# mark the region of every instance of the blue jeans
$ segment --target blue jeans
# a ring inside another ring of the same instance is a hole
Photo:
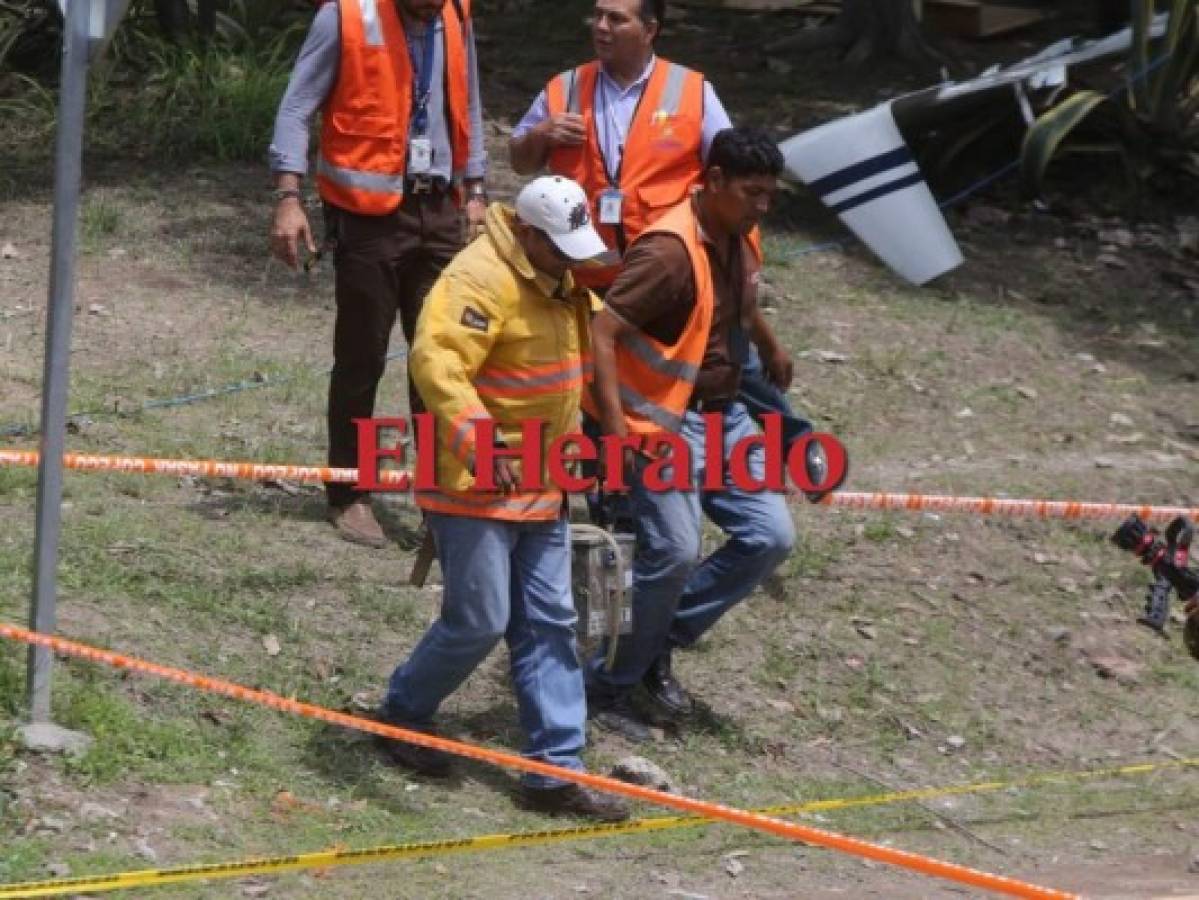
[[[641,461],[629,476],[630,500],[637,529],[637,548],[633,576],[633,633],[620,638],[613,670],[604,670],[605,647],[601,647],[587,669],[590,686],[598,697],[611,697],[634,688],[658,656],[669,649],[692,645],[730,608],[750,594],[786,557],[796,542],[794,527],[783,495],[766,491],[753,493],[735,488],[726,474],[725,491],[670,491],[659,493],[647,491],[640,477],[645,464]],[[687,411],[680,434],[691,450],[692,484],[701,485],[707,461],[704,457],[704,420],[698,413]],[[723,455],[727,460],[736,442],[758,433],[743,404],[734,402],[724,414]],[[700,563],[699,559],[701,511],[728,535],[725,543]],[[755,478],[763,478],[764,458],[759,446],[749,456],[749,469]]]
[[[426,520],[435,537],[444,583],[441,614],[410,655],[392,674],[383,710],[390,718],[420,727],[430,724],[442,701],[458,688],[503,637],[510,651],[512,681],[527,742],[524,756],[575,770],[583,769],[580,755],[584,746],[586,710],[583,679],[575,644],[576,612],[572,601],[569,528],[566,520],[521,523],[429,513]],[[536,788],[560,786],[564,782],[543,776],[525,775],[525,783]]]

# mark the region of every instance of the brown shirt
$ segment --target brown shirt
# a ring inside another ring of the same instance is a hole
[[[673,344],[678,340],[695,306],[695,285],[691,262],[684,244],[676,235],[652,232],[643,235],[632,245],[624,259],[622,270],[605,295],[605,303],[614,314],[663,344]],[[742,342],[747,341],[749,324],[756,303],[757,267],[740,240],[734,242],[732,251],[725,260],[706,236],[704,242],[713,281],[715,307],[708,343],[693,395],[696,400],[733,399],[738,392],[742,359],[736,359],[734,329],[740,311]]]

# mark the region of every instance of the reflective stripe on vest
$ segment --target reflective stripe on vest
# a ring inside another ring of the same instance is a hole
[[[620,383],[620,397],[623,405],[627,411],[635,413],[652,422],[667,431],[677,432],[682,428],[683,417],[651,402],[625,383]]]
[[[683,360],[667,358],[659,351],[639,332],[631,332],[620,341],[623,346],[656,371],[668,376],[694,384],[698,377],[699,367]]]
[[[348,188],[378,193],[389,193],[402,196],[404,189],[404,175],[389,175],[334,166],[322,156],[317,159],[317,174]]]
[[[382,47],[384,43],[383,29],[379,19],[377,0],[360,0],[361,10],[366,41],[367,45]]]

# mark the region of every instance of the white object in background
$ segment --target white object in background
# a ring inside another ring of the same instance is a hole
[[[780,145],[789,170],[805,182],[886,265],[913,284],[923,284],[963,263],[963,256],[896,124],[888,102],[859,114],[837,120],[791,137]]]

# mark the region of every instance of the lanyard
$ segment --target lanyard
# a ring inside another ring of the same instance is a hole
[[[432,73],[435,43],[435,22],[428,22],[425,27],[422,40],[422,59],[417,73],[418,79],[418,88],[413,98],[413,118],[412,127],[417,135],[422,136],[427,133],[429,121],[428,104],[431,92]],[[413,67],[417,69],[417,62],[413,53],[412,43],[408,41],[408,50]]]

